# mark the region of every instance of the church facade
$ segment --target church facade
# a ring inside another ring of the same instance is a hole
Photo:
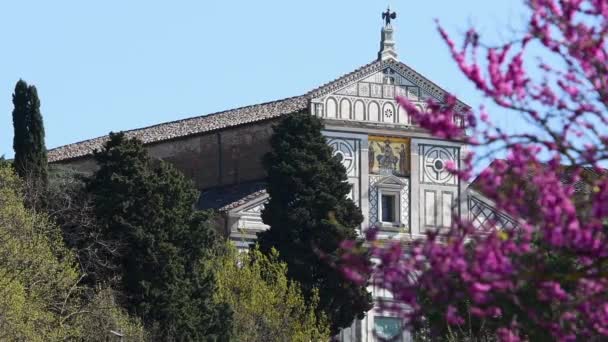
[[[467,147],[461,142],[434,138],[412,122],[407,112],[397,105],[395,96],[406,97],[424,111],[428,100],[443,101],[446,94],[444,90],[399,60],[393,38],[394,31],[391,21],[395,14],[388,12],[383,15],[380,50],[375,60],[339,78],[299,96],[157,125],[125,132],[130,137],[135,137],[143,141],[151,155],[172,163],[194,182],[201,191],[198,207],[218,210],[217,228],[242,249],[255,240],[256,233],[267,228],[259,216],[267,198],[261,157],[268,151],[272,127],[283,115],[298,111],[304,111],[324,119],[327,142],[345,166],[352,189],[350,196],[362,210],[365,219],[360,232],[371,226],[379,227],[380,238],[408,240],[422,237],[426,230],[449,226],[455,217],[468,218],[480,225],[489,220],[512,226],[512,219],[495,211],[491,202],[448,171],[446,165],[461,166]],[[375,341],[378,336],[409,340],[409,336],[400,329],[400,321],[375,307],[365,317],[341,333],[342,341]],[[49,161],[87,172],[94,170],[93,151],[100,148],[108,137],[104,136],[56,148],[49,151]],[[370,288],[375,298],[391,297],[382,290]],[[458,103],[462,112],[469,109],[464,103]]]

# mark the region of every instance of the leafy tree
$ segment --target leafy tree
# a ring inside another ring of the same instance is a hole
[[[86,184],[90,175],[78,172],[66,167],[53,165],[49,170],[49,181],[47,191],[45,195],[46,201],[45,209],[49,215],[61,228],[63,238],[67,246],[73,250],[81,270],[86,275],[81,282],[94,288],[99,286],[115,288],[119,285],[121,266],[119,262],[121,252],[126,247],[118,240],[109,238],[103,225],[97,218],[95,214],[92,194],[87,191]]]
[[[19,80],[16,85],[13,97],[14,110],[12,114],[13,118],[14,134],[13,147],[15,152],[14,163],[15,168],[21,178],[27,179],[33,183],[31,187],[44,186],[47,180],[47,152],[44,139],[45,135],[42,117],[40,110],[40,101],[38,97],[36,86],[29,86],[25,81]]]
[[[77,325],[80,331],[81,340],[88,342],[97,342],[118,341],[118,340],[144,342],[150,339],[139,319],[129,315],[120,305],[117,298],[121,295],[109,288],[102,288],[95,292],[93,297],[82,305],[82,314],[78,315],[77,321]],[[117,336],[117,333],[123,337]]]
[[[195,211],[193,207],[197,197],[191,183],[173,167],[164,162],[151,159],[147,154],[141,142],[135,139],[126,139],[122,133],[116,134],[111,133],[109,140],[101,151],[94,153],[99,168],[87,186],[93,197],[97,219],[106,228],[106,239],[121,241],[122,248],[117,254],[115,262],[121,266],[122,290],[126,298],[126,306],[129,311],[140,317],[158,340],[177,340],[206,341],[227,340],[230,329],[230,315],[226,306],[213,303],[215,286],[213,275],[206,267],[205,261],[211,256],[216,244],[216,237],[209,222],[210,218],[207,213]]]
[[[263,162],[268,174],[268,192],[271,198],[262,213],[262,220],[271,227],[258,235],[260,249],[268,255],[274,247],[279,253],[280,259],[286,262],[288,267],[287,273],[289,278],[301,284],[306,299],[311,300],[315,291],[319,293],[319,308],[330,321],[332,333],[337,333],[340,328],[348,327],[355,318],[361,318],[372,306],[371,294],[366,290],[366,284],[355,284],[348,281],[336,270],[331,261],[338,257],[339,247],[343,241],[357,238],[356,230],[362,222],[362,214],[353,201],[346,197],[351,191],[343,165],[337,157],[332,157],[332,151],[321,132],[322,124],[318,118],[304,113],[297,113],[286,116],[276,127],[271,142],[272,150],[264,158]]]
[[[58,229],[43,215],[34,213],[25,208],[23,204],[22,183],[8,166],[1,166],[0,172],[0,340],[58,341],[74,335],[77,331],[70,321],[63,321],[76,307],[75,299],[76,295],[69,290],[78,284],[78,273],[72,266],[72,259],[69,251],[63,247]]]
[[[82,276],[74,266],[74,257],[70,250],[63,244],[59,228],[41,211],[36,212],[24,206],[23,182],[13,172],[12,167],[0,164],[0,341],[102,341],[101,336],[109,332],[105,328],[124,331],[129,340],[142,341],[136,336],[143,333],[137,320],[125,314],[113,301],[100,299],[109,297],[106,291],[96,291],[95,300],[87,301],[82,297],[83,289],[79,282]]]
[[[225,252],[214,263],[217,275],[218,287],[215,297],[217,301],[228,303],[233,311],[233,340],[238,341],[302,341],[329,341],[329,328],[324,318],[316,316],[316,307],[318,303],[318,296],[314,295],[311,302],[305,301],[298,283],[287,279],[287,265],[279,261],[278,254],[274,249],[269,255],[262,254],[256,247],[248,252],[239,252],[229,242]]]

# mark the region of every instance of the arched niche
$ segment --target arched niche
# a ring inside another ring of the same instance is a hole
[[[345,98],[340,101],[340,118],[345,119],[351,119],[351,104],[349,100]]]
[[[379,104],[373,101],[369,103],[369,110],[368,108],[369,117],[368,115],[369,121],[379,122],[380,120],[380,111]]]
[[[329,118],[336,118],[337,116],[337,103],[335,99],[333,98],[328,98],[326,102],[326,117]]]
[[[402,124],[410,124],[410,120],[409,116],[407,112],[403,107],[399,106],[398,107],[398,122]]]
[[[354,118],[355,120],[364,121],[365,119],[365,105],[363,101],[359,100],[357,100],[354,105]]]

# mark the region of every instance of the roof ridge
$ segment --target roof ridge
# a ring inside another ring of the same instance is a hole
[[[172,124],[184,122],[197,119],[210,117],[222,114],[233,111],[239,110],[243,110],[257,106],[269,105],[298,98],[304,97],[306,95],[297,95],[299,96],[294,96],[276,100],[238,107],[216,112],[209,113],[186,118],[179,119],[146,126],[125,130],[118,131],[125,133],[130,133],[152,128]],[[68,144],[55,147],[48,150],[49,152],[65,147],[88,142],[91,141],[109,136],[109,133],[104,135],[100,136],[83,140]]]
[[[226,205],[225,205],[218,209],[220,211],[226,211],[231,210],[240,206],[247,204],[247,202],[257,199],[262,196],[267,194],[267,189],[264,188],[257,191],[251,193],[241,198]]]
[[[306,106],[306,98],[303,94],[282,99],[239,107],[217,112],[152,125],[123,131],[129,137],[135,137],[141,140],[145,144],[149,144],[197,134],[273,118],[279,115],[300,110]],[[50,162],[70,160],[89,155],[95,150],[100,148],[104,141],[108,138],[108,134],[101,136],[48,149]],[[256,111],[259,115],[250,115]]]
[[[179,123],[191,120],[210,117],[223,114],[228,112],[240,110],[244,110],[258,106],[270,105],[281,102],[292,100],[299,98],[304,97],[304,95],[297,95],[299,96],[294,96],[271,101],[253,104],[240,107],[233,108],[221,111],[209,113],[181,119],[171,121],[163,122],[161,123],[123,131],[126,133],[146,129],[152,128],[165,125]]]
[[[372,66],[375,64],[380,64],[384,61],[375,60],[371,62],[359,67],[353,71],[343,74],[342,75],[311,90],[307,92],[304,96],[312,97],[317,95],[315,93],[320,91],[325,88],[350,76],[352,76],[363,71],[363,70]]]
[[[386,63],[388,64],[395,63],[399,66],[406,68],[412,73],[416,75],[432,86],[436,88],[441,92],[443,92],[443,96],[448,95],[446,94],[451,94],[453,93],[447,90],[430,79],[407,64],[399,60],[387,60]],[[458,103],[459,102],[468,109],[472,107],[457,98]]]

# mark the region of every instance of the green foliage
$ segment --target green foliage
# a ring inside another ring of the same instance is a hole
[[[95,295],[82,309],[83,313],[78,316],[78,325],[83,336],[82,340],[89,342],[97,342],[118,341],[119,337],[114,332],[122,334],[124,341],[130,341],[141,342],[146,341],[147,337],[142,324],[139,320],[131,316],[117,303],[115,294],[110,288],[98,290]]]
[[[0,169],[0,340],[55,341],[62,340],[77,333],[77,329],[68,318],[76,306],[74,289],[78,282],[78,273],[73,267],[73,259],[69,251],[63,247],[59,230],[43,215],[34,213],[24,208],[24,198],[21,192],[22,184],[9,167],[3,165]]]
[[[0,158],[0,167],[2,167],[8,165],[12,165],[12,163],[10,161],[6,160],[5,155],[1,155]]]
[[[233,331],[232,336],[235,341],[266,341],[270,342],[277,341],[326,341],[330,339],[329,327],[323,316],[317,318],[316,309],[318,302],[317,292],[314,291],[310,302],[306,302],[302,294],[298,283],[291,281],[287,278],[287,265],[279,260],[277,251],[273,249],[269,255],[265,255],[256,248],[247,253],[239,252],[228,242],[227,251],[214,262],[217,276],[218,288],[215,297],[218,302],[228,303],[233,311]]]
[[[86,190],[87,175],[65,167],[54,165],[49,168],[49,181],[47,191],[45,195],[46,210],[54,221],[60,226],[66,245],[74,251],[81,271],[86,275],[82,282],[92,287],[101,286],[117,287],[119,281],[120,267],[118,255],[119,251],[124,248],[118,240],[112,240],[106,237],[104,226],[96,218],[94,211],[94,205],[92,197]]]
[[[31,180],[34,184],[31,186],[45,186],[47,179],[47,152],[44,139],[45,135],[42,117],[40,110],[40,103],[35,85],[30,87],[24,80],[19,80],[16,85],[13,97],[14,110],[12,114],[13,118],[14,134],[13,147],[15,152],[14,165],[17,172],[21,178]]]
[[[264,157],[264,164],[268,174],[268,192],[271,197],[262,214],[263,221],[271,227],[258,235],[261,250],[267,254],[274,248],[278,250],[280,258],[288,264],[288,277],[300,283],[305,297],[310,301],[316,288],[320,297],[319,309],[327,315],[331,325],[332,333],[337,333],[339,329],[350,326],[354,318],[361,318],[372,306],[371,294],[367,291],[365,285],[357,285],[345,279],[330,261],[337,259],[340,245],[344,240],[353,240],[357,238],[356,230],[361,224],[363,216],[352,200],[346,198],[351,190],[343,165],[337,157],[332,157],[332,151],[321,132],[322,126],[320,119],[305,113],[296,113],[285,117],[275,129],[271,142],[272,150]]]
[[[125,296],[127,310],[142,318],[145,325],[151,329],[155,339],[169,341],[173,340],[206,341],[227,340],[230,329],[230,315],[226,305],[216,305],[212,298],[215,290],[215,284],[212,272],[206,268],[206,260],[211,256],[216,244],[216,238],[207,213],[197,212],[192,208],[198,196],[191,183],[169,164],[151,159],[147,154],[141,142],[134,139],[126,139],[123,134],[110,134],[109,140],[95,156],[99,168],[89,183],[88,188],[92,195],[97,219],[104,227],[107,239],[122,242],[113,262],[120,265],[122,290]]]
[[[111,300],[107,291],[91,291],[80,286],[81,275],[75,267],[74,257],[70,250],[64,246],[59,228],[43,213],[28,209],[24,206],[23,183],[13,172],[12,167],[0,164],[0,341],[106,341],[99,337],[110,331],[103,330],[111,326],[114,329],[124,331],[129,340],[143,341],[143,334],[141,326],[136,319],[131,318]],[[93,292],[93,299],[88,301],[84,293]]]

